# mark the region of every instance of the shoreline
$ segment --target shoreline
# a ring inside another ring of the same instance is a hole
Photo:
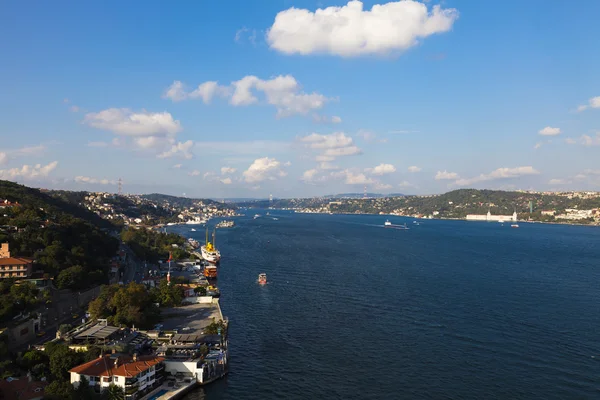
[[[498,223],[498,221],[479,221],[475,220],[471,221],[464,218],[451,218],[447,217],[441,218],[429,218],[410,216],[393,214],[381,213],[353,213],[331,212],[304,212],[293,210],[291,210],[295,213],[302,214],[314,214],[337,215],[358,215],[381,216],[391,216],[396,217],[411,218],[421,220],[447,220],[454,221],[477,222],[494,222]],[[579,226],[600,227],[600,223],[593,223],[585,224],[581,223],[563,222],[535,221],[523,220],[517,220],[517,222],[543,224],[558,225]],[[509,223],[510,221],[505,222]]]

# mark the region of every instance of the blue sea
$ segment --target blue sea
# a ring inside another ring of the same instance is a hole
[[[408,218],[389,217],[393,223],[407,223],[409,230],[384,229],[385,216],[296,214],[288,212],[248,210],[248,217],[236,218],[235,228],[217,230],[217,247],[223,252],[218,284],[222,292],[221,307],[230,321],[230,376],[186,396],[186,400],[251,399],[600,399],[600,228],[520,223],[518,230],[499,223],[424,220],[418,225]],[[203,240],[203,232],[180,226],[175,231]],[[258,273],[266,272],[270,283],[262,288],[256,282]],[[256,211],[264,216],[251,219]]]

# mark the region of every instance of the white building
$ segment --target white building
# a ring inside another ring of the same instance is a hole
[[[517,215],[516,211],[511,215],[492,215],[489,210],[488,213],[484,215],[472,214],[467,215],[466,218],[467,220],[480,221],[505,221],[507,222],[512,221],[517,222]]]
[[[76,387],[79,385],[82,375],[86,378],[90,386],[94,386],[97,391],[101,391],[107,388],[112,384],[119,386],[123,389],[126,395],[124,399],[131,400],[138,399],[162,382],[162,372],[164,368],[164,358],[155,356],[134,356],[111,354],[113,355],[103,355],[96,359],[73,368],[69,370],[71,383]]]

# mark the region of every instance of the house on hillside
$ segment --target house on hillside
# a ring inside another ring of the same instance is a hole
[[[0,278],[23,278],[30,277],[33,272],[33,259],[25,257],[11,257],[8,243],[3,243],[0,248]]]
[[[125,395],[125,399],[130,400],[139,399],[161,384],[164,378],[164,358],[152,355],[146,356],[110,354],[108,355],[102,355],[96,359],[73,368],[69,370],[70,376],[70,381],[76,388],[79,384],[82,376],[86,378],[90,386],[93,386],[97,392],[101,392],[112,384],[116,385],[124,389]]]

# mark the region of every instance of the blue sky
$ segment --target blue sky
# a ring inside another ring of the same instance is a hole
[[[236,1],[202,2],[59,2],[7,1],[0,12],[0,133],[0,178],[40,187],[116,191],[116,180],[122,178],[125,192],[160,192],[179,195],[214,197],[286,197],[362,191],[365,185],[370,192],[422,194],[439,193],[462,187],[549,190],[600,190],[600,50],[598,46],[600,2],[505,1],[500,4],[462,0],[434,1],[362,2],[320,1],[263,0],[259,3]]]

